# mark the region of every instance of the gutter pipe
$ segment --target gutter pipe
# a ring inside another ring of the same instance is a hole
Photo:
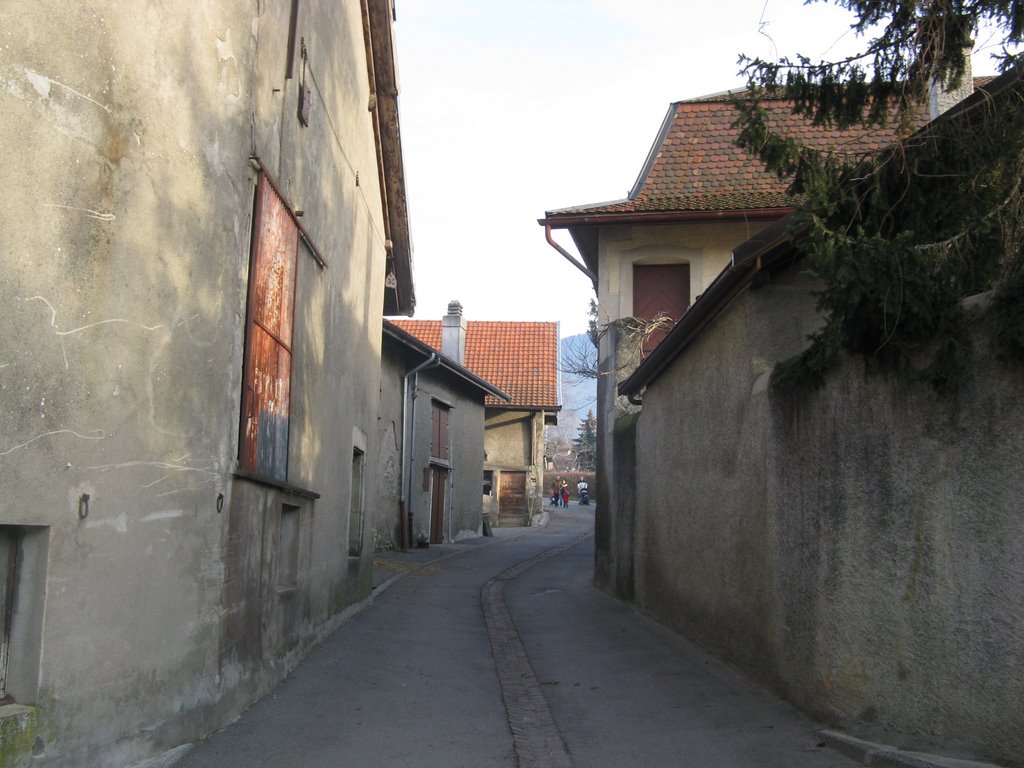
[[[437,352],[432,352],[427,360],[405,374],[403,382],[402,457],[402,479],[400,505],[401,549],[407,549],[412,543],[412,515],[409,509],[409,500],[411,496],[412,476],[412,459],[411,450],[414,445],[415,433],[415,415],[416,393],[418,382],[418,372],[441,365],[440,357]],[[409,383],[411,378],[415,378],[412,389],[412,401],[410,407],[409,398]]]
[[[550,224],[545,224],[545,236],[548,243],[553,248],[590,279],[596,292],[597,289],[597,276],[588,268],[574,257],[554,240],[552,234],[552,229]]]

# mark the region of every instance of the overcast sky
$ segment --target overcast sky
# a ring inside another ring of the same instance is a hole
[[[439,319],[452,299],[461,300],[467,319],[559,321],[562,337],[585,331],[591,289],[588,279],[548,245],[537,221],[547,210],[624,198],[634,183],[671,102],[742,86],[737,60],[740,53],[768,58],[799,52],[814,57],[831,57],[859,43],[849,31],[849,14],[829,3],[807,5],[795,0],[396,0],[401,127],[414,252],[417,319]],[[555,238],[572,251],[568,233],[555,230]]]

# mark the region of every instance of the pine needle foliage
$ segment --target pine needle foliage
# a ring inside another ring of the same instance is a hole
[[[1024,92],[1019,79],[1019,61],[1009,52],[1020,43],[1024,24],[1024,2],[869,2],[845,0],[837,3],[855,13],[857,32],[884,25],[861,56],[837,62],[743,60],[750,87],[738,104],[741,145],[760,158],[768,169],[790,182],[790,192],[802,203],[792,218],[791,238],[808,271],[819,280],[818,308],[826,321],[803,354],[778,366],[776,384],[819,386],[841,352],[861,355],[873,365],[927,379],[941,392],[955,391],[967,366],[969,344],[962,298],[975,293],[995,291],[990,309],[1001,356],[1024,360],[1023,185],[1024,173]],[[979,21],[995,23],[1003,33],[1001,65],[1009,69],[994,94],[920,127],[931,84],[938,81],[954,88],[966,74],[966,55]],[[885,151],[869,156],[852,154],[840,147],[822,152],[773,131],[761,98],[790,98],[794,111],[821,127],[867,126],[897,137]]]

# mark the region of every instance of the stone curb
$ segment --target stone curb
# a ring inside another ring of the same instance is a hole
[[[823,730],[818,733],[830,748],[863,765],[872,768],[1000,768],[996,764],[902,750],[887,745],[874,743],[832,730]]]

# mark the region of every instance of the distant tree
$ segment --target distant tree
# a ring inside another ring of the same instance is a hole
[[[967,338],[961,299],[968,294],[994,289],[993,314],[1006,354],[1024,357],[1024,113],[1020,91],[953,120],[938,121],[921,130],[921,112],[935,83],[954,90],[966,75],[970,47],[982,23],[995,30],[1001,69],[1020,68],[1024,17],[1023,0],[946,0],[937,3],[914,0],[835,0],[854,14],[853,31],[868,37],[862,53],[834,62],[816,62],[802,56],[775,62],[741,57],[749,88],[739,106],[740,143],[791,184],[790,191],[802,201],[790,230],[807,270],[819,279],[818,307],[826,321],[801,357],[781,367],[779,381],[795,384],[817,384],[842,350],[927,379],[941,389],[954,387],[965,368]],[[761,101],[765,96],[792,99],[794,111],[822,127],[885,126],[897,136],[890,148],[873,156],[852,156],[837,150],[819,151],[774,131]]]
[[[596,465],[597,421],[593,411],[588,411],[587,415],[579,425],[578,435],[573,440],[573,447],[576,457],[576,469],[583,471],[595,471]]]

